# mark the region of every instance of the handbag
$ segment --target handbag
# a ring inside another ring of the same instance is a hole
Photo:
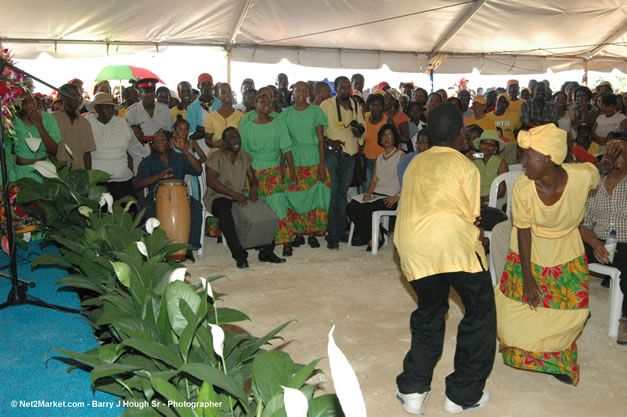
[[[366,180],[367,160],[363,153],[360,152],[356,154],[355,165],[352,181],[350,185],[351,187],[358,186],[362,185]]]

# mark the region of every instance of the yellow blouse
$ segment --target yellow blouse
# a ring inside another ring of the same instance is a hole
[[[461,153],[449,147],[434,146],[430,149],[417,155],[410,163],[405,173],[399,204],[399,211],[394,236],[394,242],[400,255],[401,267],[406,277],[410,281],[437,274],[463,271],[473,273],[482,271],[482,265],[487,269],[484,250],[479,239],[479,229],[473,223],[480,213],[480,177],[479,172],[472,162]]]
[[[519,254],[517,229],[531,228],[532,239],[531,254],[531,262],[546,267],[559,265],[583,255],[584,248],[578,229],[585,213],[585,206],[589,190],[596,188],[599,183],[600,176],[596,167],[588,162],[581,164],[563,164],[568,176],[567,185],[560,199],[551,206],[546,206],[538,196],[534,181],[530,180],[526,175],[521,175],[516,181],[513,188],[512,207],[513,227],[510,242],[510,248]]]
[[[213,133],[212,142],[215,143],[221,140],[223,131],[228,127],[233,127],[237,129],[240,123],[245,114],[239,110],[235,110],[232,114],[225,118],[216,110],[208,113],[204,120],[204,125],[206,133]],[[211,148],[210,152],[214,152],[218,148]]]

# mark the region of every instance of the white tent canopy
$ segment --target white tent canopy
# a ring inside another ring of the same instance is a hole
[[[556,0],[552,1],[516,0],[445,0],[433,1],[387,0],[368,1],[364,0],[187,0],[183,2],[98,0],[59,3],[46,0],[32,0],[25,3],[14,3],[3,11],[0,35],[5,46],[14,49],[17,58],[34,58],[42,52],[58,57],[118,55],[141,51],[161,51],[171,45],[218,46],[230,52],[231,60],[262,63],[278,63],[283,57],[295,64],[320,67],[376,69],[385,64],[393,71],[422,72],[432,68],[441,73],[466,73],[476,67],[484,74],[519,74],[576,69],[610,71],[615,67],[627,73],[627,3],[623,0]]]

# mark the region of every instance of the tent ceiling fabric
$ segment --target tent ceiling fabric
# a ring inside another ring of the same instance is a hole
[[[394,71],[423,72],[427,70],[429,59],[439,52],[445,56],[436,72],[470,72],[475,66],[484,74],[533,73],[584,68],[584,60],[589,70],[609,71],[615,67],[627,73],[627,2],[623,0],[556,0],[552,1],[516,0],[442,0],[436,1],[396,0],[213,0],[191,0],[175,3],[156,2],[152,0],[120,1],[82,0],[64,8],[47,0],[32,0],[27,3],[14,5],[3,13],[0,38],[16,52],[17,58],[32,58],[43,52],[59,57],[116,55],[147,50],[157,51],[170,45],[194,45],[221,46],[232,51],[232,60],[275,64],[284,58],[295,64],[310,66],[375,69],[385,64]]]

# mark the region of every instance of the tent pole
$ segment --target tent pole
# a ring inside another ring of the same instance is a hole
[[[584,60],[584,80],[583,80],[585,85],[588,86],[588,65],[589,61],[588,60]]]
[[[227,52],[227,83],[231,84],[231,52],[229,49]]]

